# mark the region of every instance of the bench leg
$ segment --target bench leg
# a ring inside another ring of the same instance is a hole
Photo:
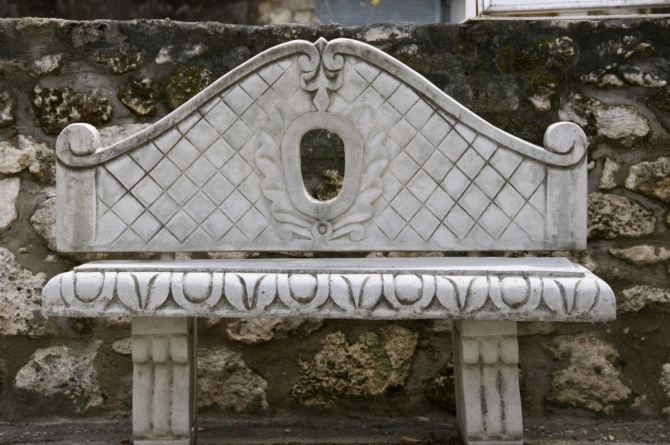
[[[466,445],[484,444],[489,445],[512,445],[523,444],[522,415],[518,375],[518,347],[516,322],[455,320],[453,332],[457,414],[461,438]]]
[[[132,318],[133,393],[133,433],[135,445],[190,445],[194,443],[197,428],[195,396],[196,382],[196,328],[193,318]]]

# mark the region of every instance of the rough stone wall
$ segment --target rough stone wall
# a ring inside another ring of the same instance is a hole
[[[54,145],[58,132],[71,122],[88,122],[100,127],[107,143],[135,132],[167,114],[218,77],[262,51],[287,40],[347,37],[365,41],[401,60],[488,121],[520,137],[539,144],[547,126],[561,119],[580,124],[589,136],[589,243],[586,252],[545,252],[540,255],[563,255],[592,269],[612,285],[619,301],[618,320],[605,324],[520,323],[522,392],[525,414],[530,417],[556,413],[634,418],[670,416],[670,308],[668,208],[670,201],[670,20],[544,21],[500,21],[453,25],[386,24],[355,28],[301,26],[238,27],[216,23],[178,23],[169,21],[93,22],[23,19],[0,21],[0,420],[26,419],[59,415],[127,416],[130,408],[131,368],[128,319],[44,319],[40,314],[40,292],[45,280],[82,262],[106,255],[58,254],[54,240]],[[453,412],[453,371],[449,322],[442,321],[393,323],[266,319],[233,321],[200,319],[201,409],[214,415],[226,411],[249,417],[271,414],[311,416],[430,416]],[[306,173],[318,193],[328,196],[338,187],[337,156],[332,157],[333,171],[323,161],[329,142],[328,135],[316,135],[312,147],[306,147]],[[180,254],[180,257],[255,257],[260,254],[216,254]],[[136,253],[126,257],[153,258]]]
[[[0,0],[0,18],[40,17],[73,20],[93,20],[101,18],[114,20],[155,19],[166,19],[191,22],[208,21],[216,21],[221,23],[245,25],[259,25],[289,23],[315,23],[314,11],[315,7],[315,0],[117,0],[113,1],[101,0],[56,1],[50,0]]]

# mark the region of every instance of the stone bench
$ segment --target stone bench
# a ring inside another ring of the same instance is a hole
[[[134,136],[103,149],[96,128],[85,124],[70,125],[57,141],[57,248],[67,252],[161,252],[161,261],[104,261],[85,264],[50,280],[43,293],[43,310],[46,315],[82,317],[132,316],[133,425],[135,444],[192,444],[196,433],[196,317],[307,317],[361,319],[454,319],[453,337],[457,407],[461,436],[466,443],[523,443],[523,432],[518,377],[517,321],[603,322],[615,318],[615,298],[609,286],[584,268],[561,258],[481,258],[481,251],[516,251],[579,250],[586,246],[586,137],[577,125],[562,122],[547,129],[543,148],[515,138],[477,117],[406,66],[369,45],[346,39],[314,42],[294,41],[272,48],[230,72],[169,115]],[[343,186],[335,198],[322,202],[310,196],[302,180],[300,147],[304,136],[312,130],[327,130],[342,138],[345,157]],[[391,259],[212,260],[174,261],[174,251],[295,251],[299,252],[440,251],[468,252],[470,257]]]

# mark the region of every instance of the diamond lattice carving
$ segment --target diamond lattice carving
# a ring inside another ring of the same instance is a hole
[[[102,244],[110,244],[117,240],[138,237],[145,243],[161,239],[173,239],[181,243],[193,242],[214,243],[225,241],[226,237],[239,242],[239,236],[254,241],[270,224],[271,218],[268,206],[264,201],[260,186],[261,178],[254,162],[254,155],[257,145],[253,129],[266,118],[264,110],[271,104],[284,99],[298,103],[307,99],[306,93],[299,88],[299,70],[293,59],[287,59],[259,70],[210,101],[175,127],[126,156],[121,156],[97,168],[97,239]]]
[[[344,83],[331,100],[333,111],[342,110],[360,100],[375,107],[375,117],[386,124],[392,137],[401,151],[394,153],[388,169],[384,176],[384,204],[375,223],[389,239],[404,241],[428,241],[436,237],[455,237],[461,240],[474,235],[497,240],[506,236],[535,240],[544,238],[541,228],[545,225],[545,192],[546,168],[543,164],[525,158],[497,144],[440,112],[427,101],[422,99],[409,87],[388,74],[361,60],[348,59],[345,63]]]
[[[179,243],[218,243],[243,239],[254,240],[273,227],[269,203],[262,193],[261,174],[254,161],[259,142],[255,136],[259,123],[268,119],[266,111],[278,101],[288,101],[299,113],[315,110],[310,94],[300,87],[301,72],[294,56],[269,65],[249,75],[212,99],[171,129],[125,156],[115,158],[97,168],[97,240],[107,245],[118,239],[173,240]],[[391,140],[388,166],[383,175],[384,191],[375,203],[376,214],[368,224],[376,226],[386,238],[402,242],[465,241],[469,237],[524,240],[542,240],[545,223],[546,167],[497,144],[451,118],[395,77],[360,59],[347,56],[341,74],[344,79],[341,87],[330,92],[329,112],[343,114],[359,101],[373,108],[375,118],[386,125]]]

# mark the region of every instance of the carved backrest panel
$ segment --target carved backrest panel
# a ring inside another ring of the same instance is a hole
[[[328,43],[322,39],[315,43],[294,41],[266,51],[225,76],[165,118],[135,136],[103,149],[96,129],[83,123],[68,126],[58,139],[58,249],[65,251],[213,251],[264,250],[303,251],[580,249],[585,246],[586,216],[585,136],[580,128],[570,123],[554,124],[545,135],[545,149],[522,141],[484,122],[403,64],[367,45],[342,38]],[[340,135],[345,147],[345,171],[342,189],[337,197],[324,203],[308,196],[301,175],[300,143],[302,136],[312,129],[325,129]]]

